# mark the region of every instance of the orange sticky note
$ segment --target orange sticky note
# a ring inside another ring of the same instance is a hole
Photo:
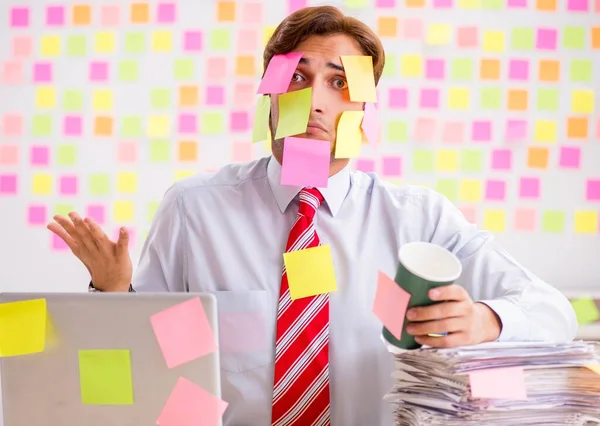
[[[393,280],[381,271],[378,271],[378,280],[376,293],[373,305],[373,312],[394,337],[400,340],[406,311],[411,295],[403,289]]]
[[[96,117],[94,123],[94,136],[111,136],[113,132],[113,119],[110,117]]]
[[[179,143],[179,161],[197,161],[198,156],[197,155],[197,146],[196,142],[190,141],[183,141]]]
[[[72,14],[73,25],[89,25],[91,22],[91,7],[88,5],[74,5],[72,10],[73,16]]]
[[[527,166],[530,168],[535,168],[544,169],[548,167],[549,151],[546,147],[536,147],[530,146],[528,149]]]
[[[528,107],[528,91],[520,89],[514,89],[508,91],[508,110],[526,110]]]
[[[287,274],[291,300],[332,292],[337,290],[334,268],[329,244],[316,247],[285,253],[283,256]]]
[[[504,399],[523,400],[527,400],[527,392],[525,382],[525,375],[522,367],[512,367],[510,368],[501,368],[473,371],[469,373],[469,379],[471,390],[471,395],[476,398]]]
[[[179,106],[197,106],[199,101],[198,90],[198,86],[181,86],[179,89]]]
[[[560,62],[556,60],[541,60],[539,64],[539,76],[540,81],[549,82],[555,82],[559,80],[560,76]]]
[[[149,7],[148,3],[142,3],[138,2],[131,5],[130,16],[132,23],[145,23],[149,22]]]

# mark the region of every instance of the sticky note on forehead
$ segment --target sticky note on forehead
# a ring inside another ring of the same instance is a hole
[[[303,54],[302,52],[290,52],[286,54],[275,55],[271,58],[264,75],[259,85],[257,92],[259,94],[281,94],[286,93],[290,84],[293,75]]]
[[[377,102],[375,83],[373,68],[373,61],[371,56],[361,55],[340,56],[344,67],[351,101],[356,102]]]

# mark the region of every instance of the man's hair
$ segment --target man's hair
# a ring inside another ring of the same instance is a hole
[[[352,17],[344,15],[342,11],[332,6],[319,6],[315,7],[307,7],[299,10],[286,17],[277,27],[266,45],[263,56],[264,71],[274,55],[289,53],[310,36],[324,36],[342,34],[349,36],[356,41],[365,55],[372,57],[375,82],[376,86],[383,71],[385,60],[385,54],[383,46],[377,35],[364,23]]]

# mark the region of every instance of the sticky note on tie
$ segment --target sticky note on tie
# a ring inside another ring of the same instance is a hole
[[[10,302],[0,304],[0,357],[5,357],[25,355],[39,353],[44,351],[46,347],[47,322],[47,307],[45,299],[35,299],[31,300]]]
[[[307,88],[287,93],[278,96],[279,115],[275,139],[280,139],[289,136],[293,136],[307,132],[306,131],[309,118],[312,98],[312,88]]]
[[[361,124],[361,128],[365,137],[367,142],[371,144],[377,144],[379,139],[379,127],[377,111],[374,103],[370,103],[366,102],[364,108],[364,115]]]
[[[329,244],[316,247],[285,253],[283,254],[285,267],[287,272],[288,284],[290,292],[290,296],[292,300],[313,296],[336,291],[337,287],[332,257]]]
[[[471,395],[475,398],[506,399],[517,400],[527,400],[527,395],[524,372],[522,367],[512,367],[508,368],[501,368],[473,371],[469,373],[469,380],[471,388]]]
[[[350,100],[353,102],[377,102],[377,97],[373,69],[373,61],[371,56],[361,55],[340,56],[342,61],[344,68],[348,85]]]
[[[293,75],[303,54],[302,52],[290,52],[286,54],[275,55],[271,58],[257,91],[258,94],[283,94],[287,92]]]
[[[267,140],[268,136],[268,131],[270,108],[270,96],[260,96],[257,101],[254,118],[253,133],[252,138],[252,142],[259,142]]]
[[[156,424],[160,426],[217,426],[228,405],[228,403],[213,395],[194,383],[183,377],[179,377],[158,418]]]
[[[168,368],[173,368],[213,352],[217,349],[216,341],[200,299],[197,297],[168,308],[151,316],[150,321],[165,361]]]
[[[330,142],[322,140],[310,139],[291,137],[286,137],[284,141],[283,150],[281,181],[281,185],[288,185],[304,187],[316,187],[323,188],[327,187],[329,174],[330,158]]]
[[[81,396],[82,403],[86,405],[133,405],[133,386],[130,351],[125,349],[106,350],[79,350],[79,365]]]
[[[336,136],[335,153],[335,158],[354,158],[359,156],[362,142],[362,130],[361,126],[364,115],[364,111],[344,111],[339,119]]]
[[[578,299],[570,301],[577,317],[578,324],[582,325],[594,322],[600,319],[600,313],[597,307],[595,302],[592,298],[588,297],[583,297]]]
[[[400,340],[405,317],[405,315],[411,295],[403,289],[393,280],[379,270],[378,275],[377,289],[373,305],[373,312],[394,337]]]

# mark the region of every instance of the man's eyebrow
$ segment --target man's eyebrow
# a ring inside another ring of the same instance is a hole
[[[345,73],[345,71],[344,67],[331,62],[329,62],[326,64],[328,68],[331,68]],[[309,65],[310,63],[310,59],[308,58],[303,57],[299,59],[299,64]]]

